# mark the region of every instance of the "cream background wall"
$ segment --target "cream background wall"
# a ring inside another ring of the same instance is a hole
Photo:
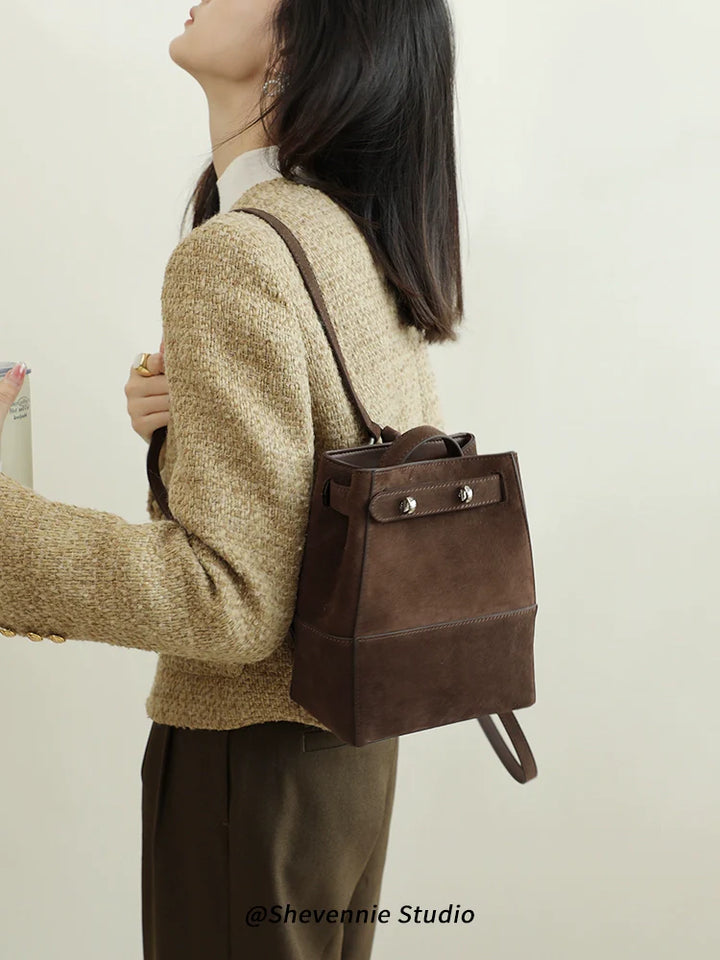
[[[536,705],[518,714],[537,757],[539,778],[521,787],[506,774],[474,721],[403,738],[396,801],[381,904],[394,918],[377,930],[374,957],[576,960],[676,960],[681,952],[699,960],[718,956],[719,833],[717,540],[718,536],[718,249],[720,133],[716,44],[720,15],[710,0],[561,0],[491,4],[455,0],[458,40],[458,132],[467,315],[459,342],[432,351],[450,430],[473,429],[480,451],[519,451],[537,574]],[[178,3],[104,5],[40,2],[5,6],[0,44],[4,191],[1,247],[4,306],[0,329],[0,359],[25,359],[32,367],[35,488],[45,496],[145,521],[145,445],[130,429],[123,389],[134,354],[160,345],[160,283],[189,190],[209,154],[206,101],[198,85],[170,61],[166,45],[181,29],[188,10]],[[90,643],[38,644],[4,637],[0,654],[0,851],[0,957],[12,960],[140,959],[140,763],[150,722],[143,712],[156,657]],[[403,905],[473,910],[469,924],[398,924]]]

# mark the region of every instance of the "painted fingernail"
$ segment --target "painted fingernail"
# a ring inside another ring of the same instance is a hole
[[[24,377],[27,367],[24,362],[17,362],[9,372],[9,376],[11,376],[16,382],[21,383]]]

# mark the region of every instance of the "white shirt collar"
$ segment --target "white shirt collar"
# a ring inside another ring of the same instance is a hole
[[[218,179],[217,184],[219,195],[219,213],[227,212],[245,191],[259,182],[280,177],[280,173],[276,166],[278,150],[278,145],[271,145],[244,152],[234,158]]]

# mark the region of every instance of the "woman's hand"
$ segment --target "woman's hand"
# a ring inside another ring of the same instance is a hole
[[[24,363],[18,363],[10,370],[5,375],[0,381],[0,433],[1,435],[4,423],[11,406],[15,402],[24,381],[26,366]]]
[[[148,356],[147,367],[154,375],[149,377],[143,376],[131,367],[130,376],[124,388],[127,399],[127,408],[134,431],[149,443],[155,430],[169,423],[169,398],[167,380],[164,371],[164,340],[162,340],[159,353]]]

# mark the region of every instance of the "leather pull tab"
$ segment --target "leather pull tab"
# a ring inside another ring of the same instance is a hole
[[[516,718],[512,712],[497,714],[505,728],[517,754],[517,760],[513,755],[502,737],[500,732],[489,715],[477,717],[478,721],[499,758],[512,777],[520,783],[524,783],[537,776],[537,767],[530,747]]]
[[[455,439],[429,424],[424,424],[413,427],[397,437],[383,454],[380,464],[381,467],[396,465],[406,462],[412,452],[423,443],[434,438],[442,439],[445,443],[449,454],[453,456],[463,456],[463,450]]]

